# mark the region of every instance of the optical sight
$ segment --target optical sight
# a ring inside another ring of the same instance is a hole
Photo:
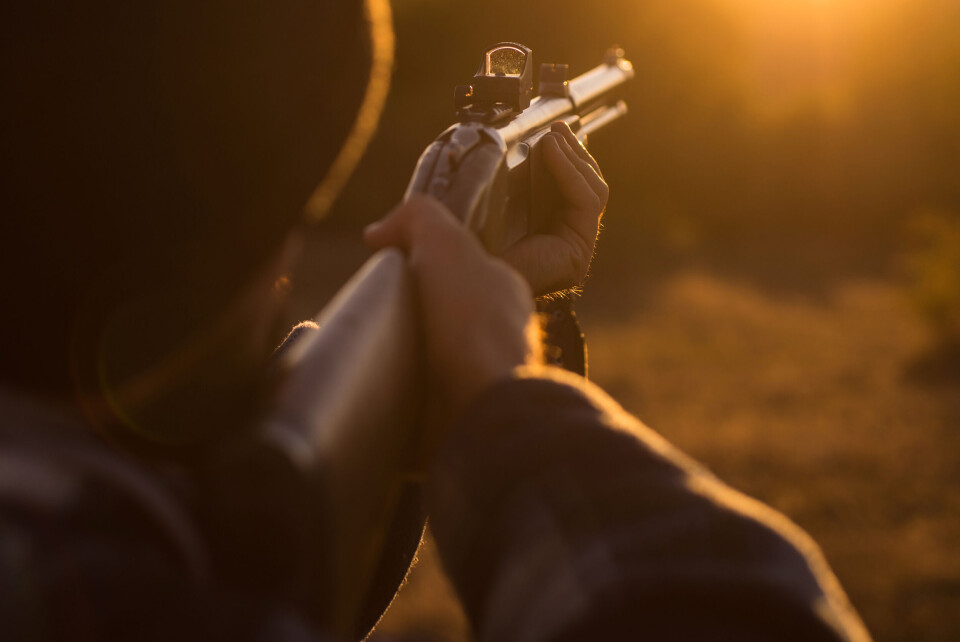
[[[510,42],[503,42],[492,46],[484,52],[478,69],[471,85],[458,85],[455,94],[455,106],[460,110],[476,115],[485,114],[489,117],[490,111],[499,105],[501,110],[522,111],[530,105],[533,87],[532,68],[532,50],[522,44]]]

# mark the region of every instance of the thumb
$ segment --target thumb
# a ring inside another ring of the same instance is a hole
[[[381,219],[366,226],[363,231],[363,239],[365,244],[372,249],[381,249],[385,247],[398,247],[406,251],[410,247],[409,229],[410,207],[405,207],[406,203],[400,203]]]
[[[418,194],[412,196],[397,206],[382,219],[369,225],[364,229],[363,236],[365,242],[372,250],[390,246],[399,247],[408,253],[418,245],[436,245],[442,239],[450,240],[463,236],[469,237],[466,231],[443,204],[432,197]]]

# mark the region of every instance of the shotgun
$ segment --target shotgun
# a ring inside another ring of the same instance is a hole
[[[264,428],[268,445],[293,460],[305,475],[323,486],[332,519],[326,553],[335,563],[328,585],[330,630],[346,637],[360,637],[375,623],[403,579],[420,540],[425,518],[418,502],[418,437],[425,410],[423,353],[414,283],[399,249],[385,249],[371,257],[315,319],[320,329],[291,346],[282,357],[274,409]],[[421,155],[404,197],[424,193],[442,201],[494,254],[548,225],[560,198],[552,177],[542,165],[539,142],[556,119],[566,122],[581,141],[627,113],[622,88],[634,72],[620,49],[608,50],[603,64],[569,81],[566,65],[542,64],[539,76],[540,95],[532,99],[532,51],[521,44],[506,42],[487,48],[472,83],[455,89],[458,122],[442,133]]]

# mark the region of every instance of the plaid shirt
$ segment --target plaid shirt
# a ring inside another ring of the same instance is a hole
[[[490,388],[465,415],[440,456],[430,490],[431,524],[440,552],[480,640],[535,642],[575,640],[869,640],[868,634],[813,541],[795,525],[771,509],[732,490],[621,409],[600,390],[580,378],[558,369],[519,370],[514,378]]]
[[[523,370],[485,392],[451,433],[428,488],[433,530],[445,564],[471,618],[479,640],[548,641],[650,639],[689,640],[865,640],[869,637],[812,540],[784,517],[726,487],[578,376],[553,369]],[[273,573],[286,564],[302,565],[302,550],[283,544],[306,538],[322,551],[303,522],[313,500],[298,491],[295,474],[273,490],[292,502],[285,518],[267,492],[262,498],[279,517],[269,522],[268,540],[218,542],[216,518],[195,509],[161,474],[119,457],[86,434],[81,425],[0,391],[0,625],[5,640],[322,640],[306,624],[312,607],[268,583],[252,586],[221,575],[223,549],[239,545],[238,558]],[[282,466],[270,469],[270,479],[283,478]]]

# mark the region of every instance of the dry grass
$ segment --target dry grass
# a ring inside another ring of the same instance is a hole
[[[612,318],[602,304],[593,308],[588,294],[580,313],[590,339],[591,376],[630,410],[736,487],[773,505],[807,529],[819,542],[877,640],[960,640],[960,386],[956,380],[920,380],[909,375],[918,358],[930,349],[925,325],[913,316],[895,287],[875,282],[846,282],[821,299],[776,299],[751,288],[694,272],[670,278],[630,318]],[[438,572],[433,548],[427,548],[409,586],[401,593],[375,639],[465,639],[463,618]]]

